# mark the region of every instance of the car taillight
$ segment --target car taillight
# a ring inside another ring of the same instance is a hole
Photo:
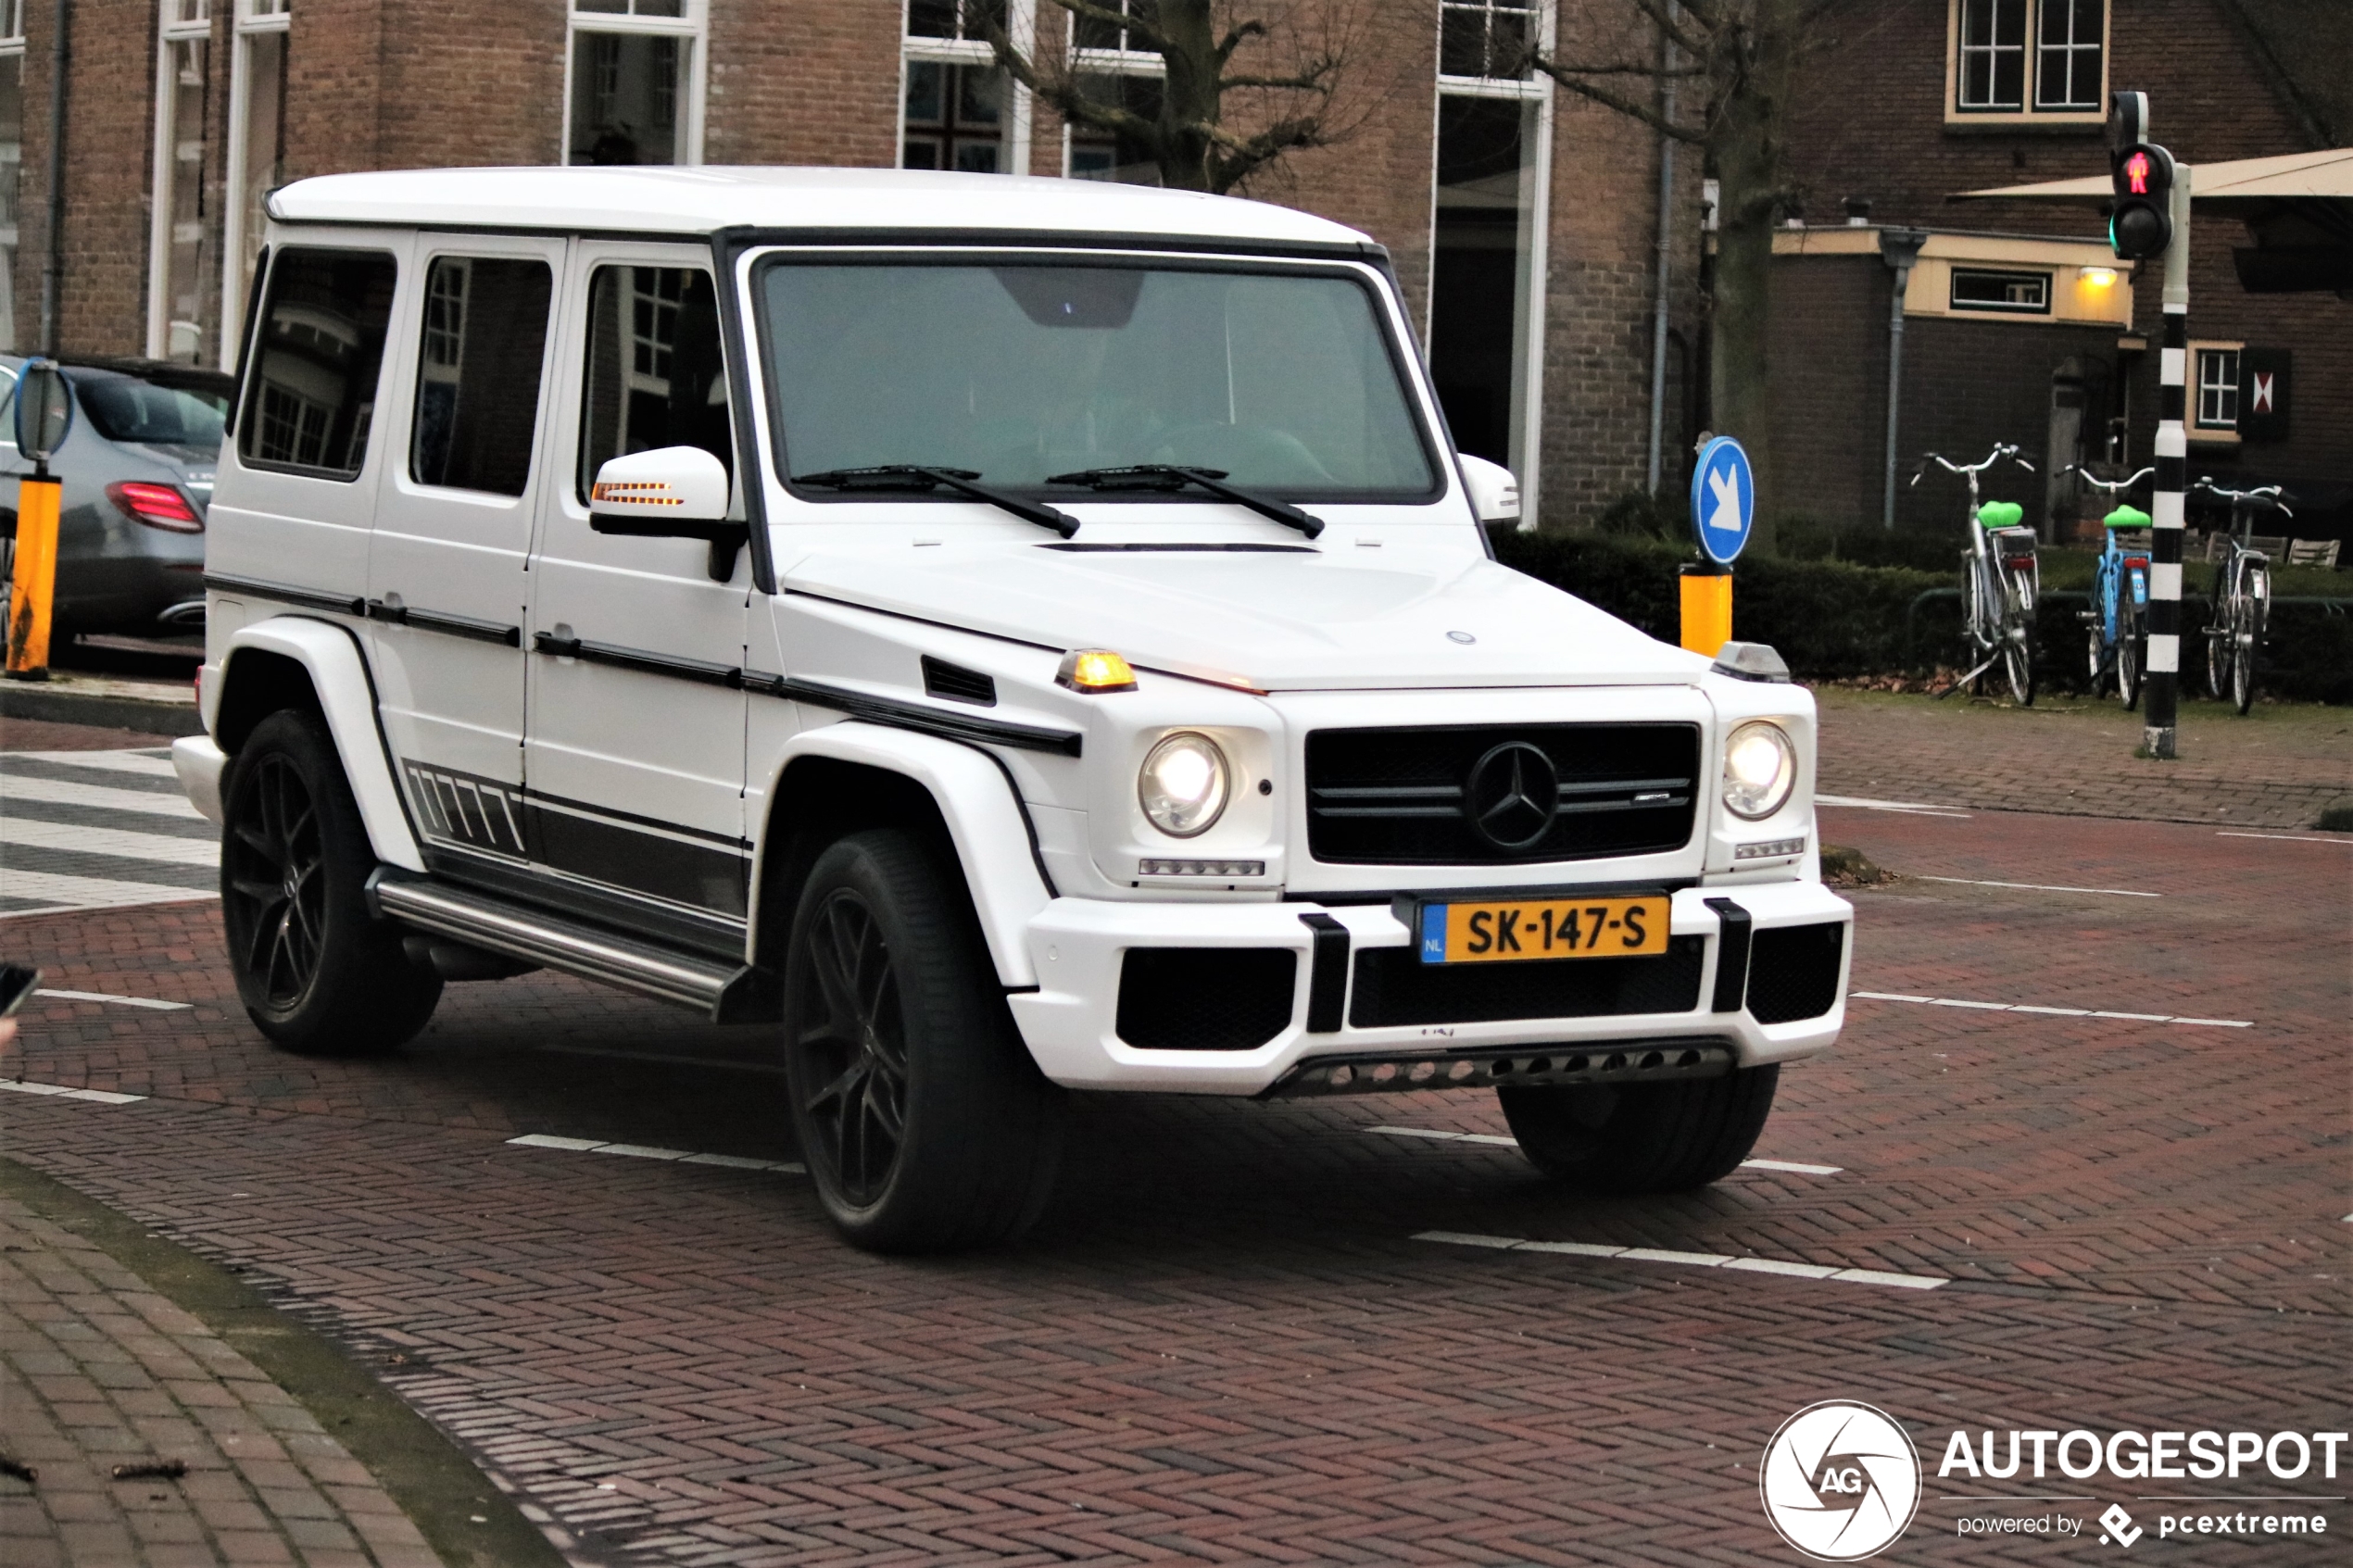
[[[145,482],[126,481],[107,484],[105,493],[117,508],[126,516],[145,525],[170,532],[191,533],[203,532],[203,521],[185,496],[176,487]]]

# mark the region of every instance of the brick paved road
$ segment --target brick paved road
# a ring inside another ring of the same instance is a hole
[[[0,1093],[0,1132],[13,1153],[226,1261],[383,1365],[398,1389],[547,1511],[583,1562],[1796,1562],[1761,1519],[1753,1470],[1765,1437],[1797,1407],[1825,1397],[1866,1398],[1906,1421],[1933,1463],[1952,1428],[2345,1430],[2353,1410],[2346,1035],[2348,845],[2221,837],[2211,828],[1995,814],[1950,819],[1837,810],[1829,834],[1915,878],[1859,894],[1858,989],[1924,997],[2244,1021],[2246,1029],[1856,1000],[1843,1048],[1790,1074],[1759,1154],[1838,1173],[1748,1173],[1680,1200],[1581,1201],[1548,1190],[1507,1148],[1376,1135],[1376,1124],[1500,1134],[1491,1100],[1424,1095],[1302,1108],[1126,1098],[1086,1102],[1058,1207],[1030,1244],[1000,1256],[912,1263],[863,1258],[833,1243],[793,1174],[509,1145],[529,1133],[788,1161],[778,1086],[759,1038],[546,976],[456,989],[416,1047],[376,1063],[306,1061],[271,1052],[226,1003],[210,906],[105,910],[0,926],[53,968],[51,986],[188,1001],[186,1012],[45,1001],[32,1014],[24,1076],[152,1096],[121,1107]],[[1949,1277],[1934,1291],[1413,1241],[1426,1229],[1760,1257]],[[1957,1490],[1931,1480],[1919,1519],[1887,1561],[2019,1562],[2037,1548],[1954,1537]],[[2231,1562],[2326,1562],[2328,1548],[2265,1540],[2226,1548]],[[1927,876],[2157,891],[2158,899],[2000,889]],[[2341,1496],[2317,1476],[2217,1489]],[[2139,1508],[2130,1482],[2084,1490]]]

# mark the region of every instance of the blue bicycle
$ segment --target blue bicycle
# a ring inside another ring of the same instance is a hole
[[[2117,504],[2103,519],[2104,545],[2094,576],[2090,608],[2079,614],[2087,626],[2087,667],[2091,690],[2095,696],[2111,672],[2118,694],[2128,711],[2137,704],[2145,665],[2152,519],[2148,514],[2120,500],[2121,494],[2155,473],[2151,466],[2118,482],[2098,479],[2079,464],[2061,471],[2078,473],[2085,483]]]

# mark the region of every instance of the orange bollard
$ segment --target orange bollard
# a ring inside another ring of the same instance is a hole
[[[1732,636],[1732,576],[1729,571],[1684,567],[1680,579],[1681,647],[1713,659]]]
[[[40,681],[48,679],[47,662],[57,547],[61,486],[57,481],[26,479],[20,482],[6,643],[6,673],[11,679]]]

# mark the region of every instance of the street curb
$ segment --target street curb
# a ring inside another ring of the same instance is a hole
[[[517,1508],[513,1499],[446,1436],[330,1340],[277,1309],[245,1282],[116,1210],[17,1160],[0,1157],[0,1192],[91,1242],[175,1305],[195,1317],[296,1399],[373,1476],[450,1568],[567,1568],[567,1559]]]
[[[132,730],[143,734],[168,736],[187,736],[204,733],[202,719],[194,704],[163,703],[47,689],[36,683],[0,681],[0,717]]]

